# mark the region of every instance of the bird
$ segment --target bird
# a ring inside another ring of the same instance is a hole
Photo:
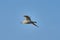
[[[24,15],[25,21],[24,19],[22,23],[25,24],[32,24],[37,27],[39,27],[34,23],[38,23],[36,21],[32,21],[30,17],[31,16]]]

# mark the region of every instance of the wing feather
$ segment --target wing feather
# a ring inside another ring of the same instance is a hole
[[[28,16],[24,15],[24,16],[26,20],[30,20],[32,19]]]

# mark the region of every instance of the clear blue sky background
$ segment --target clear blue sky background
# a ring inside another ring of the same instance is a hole
[[[0,40],[60,40],[60,0],[0,0]],[[32,25],[27,25],[19,23],[23,20],[24,20],[24,17],[22,16],[27,15],[31,16],[32,20],[37,21],[37,26],[38,24],[39,28],[36,28],[36,27]]]

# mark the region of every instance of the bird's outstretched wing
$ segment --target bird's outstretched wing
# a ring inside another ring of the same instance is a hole
[[[31,18],[29,16],[25,15],[24,16],[26,20],[31,20]]]

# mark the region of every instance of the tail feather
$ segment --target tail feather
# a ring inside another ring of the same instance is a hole
[[[37,27],[40,27],[38,26],[34,23],[32,22],[33,25]]]
[[[35,20],[34,23],[37,23]]]

